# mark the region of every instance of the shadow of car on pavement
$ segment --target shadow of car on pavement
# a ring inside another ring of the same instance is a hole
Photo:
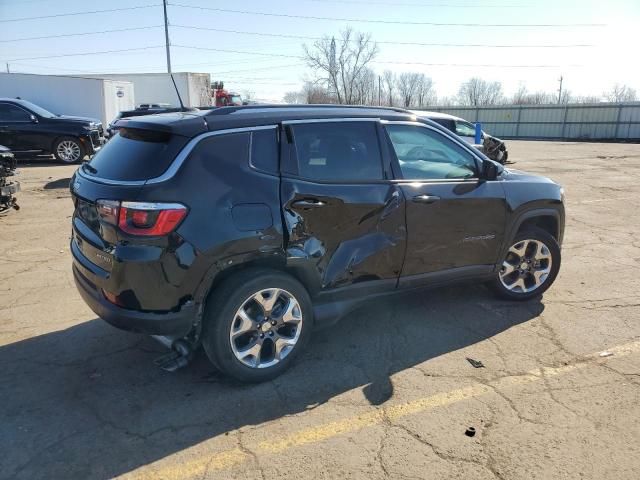
[[[212,438],[249,425],[257,425],[309,409],[347,391],[360,388],[371,404],[381,405],[393,395],[392,375],[436,357],[472,345],[540,315],[544,308],[539,299],[524,303],[506,303],[493,299],[483,286],[464,286],[403,294],[369,302],[332,327],[315,332],[308,349],[286,373],[274,381],[256,385],[238,384],[218,374],[201,353],[188,367],[170,375],[153,366],[153,359],[166,351],[153,340],[114,329],[98,318],[69,328],[0,347],[1,383],[0,478],[109,478],[125,473]]]

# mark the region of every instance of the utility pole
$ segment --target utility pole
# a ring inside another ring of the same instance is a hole
[[[10,67],[8,61],[6,64],[6,72],[9,73],[10,73]]]
[[[332,37],[330,47],[330,51],[329,66],[330,72],[329,89],[330,93],[334,94],[337,99],[338,93],[336,61],[336,46],[335,37]],[[335,87],[335,92],[330,91]]]
[[[169,32],[168,28],[167,7],[167,0],[163,0],[164,21],[165,33],[166,50],[167,64],[167,72],[170,73],[172,72],[171,67],[170,49]]]
[[[562,100],[562,90],[563,80],[563,76],[561,75],[559,79],[558,102],[558,104],[560,104]]]
[[[378,85],[379,89],[378,100],[378,105],[381,106],[382,106],[382,102],[381,97],[382,93],[381,92],[381,86],[382,80],[380,74],[378,77]]]

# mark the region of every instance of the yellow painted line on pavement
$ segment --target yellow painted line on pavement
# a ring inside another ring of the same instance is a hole
[[[547,377],[559,376],[585,367],[597,360],[604,362],[611,358],[616,358],[640,351],[640,340],[607,349],[613,356],[601,357],[599,352],[585,357],[576,363],[558,367],[544,367],[530,371],[522,375],[502,377],[486,385],[479,383],[449,392],[445,392],[403,403],[384,406],[369,412],[305,429],[272,441],[265,441],[258,443],[249,449],[256,455],[280,453],[293,448],[324,441],[337,436],[357,431],[364,428],[380,424],[386,419],[393,420],[478,397],[492,392],[494,388],[503,388],[531,383]],[[139,479],[156,478],[169,479],[184,479],[202,476],[206,472],[223,470],[245,462],[251,458],[250,454],[237,447],[208,456],[198,456],[181,462],[179,458],[168,457],[131,472],[124,477]]]

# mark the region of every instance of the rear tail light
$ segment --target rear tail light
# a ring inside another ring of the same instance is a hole
[[[176,203],[119,202],[108,200],[98,200],[97,205],[98,214],[102,220],[113,225],[117,225],[121,230],[131,235],[152,236],[161,236],[166,235],[175,229],[187,214],[187,209],[184,205]]]
[[[98,200],[96,204],[97,211],[100,219],[108,223],[115,225],[117,224],[118,213],[120,204],[121,203],[117,201],[107,200]]]

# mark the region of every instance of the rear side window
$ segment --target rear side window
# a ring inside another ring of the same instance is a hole
[[[10,104],[6,104],[2,103],[0,106],[0,121],[17,122],[26,122],[30,121],[30,114],[23,109],[16,106]]]
[[[147,130],[120,128],[117,133],[93,158],[89,163],[90,168],[86,168],[85,172],[104,179],[125,181],[146,180],[157,177],[164,173],[189,139],[185,137],[171,135],[167,133]]]
[[[275,127],[268,129],[256,130],[252,132],[251,143],[251,153],[250,162],[253,167],[264,172],[274,174],[278,174],[278,146]]]
[[[450,131],[456,133],[456,126],[454,121],[449,119],[441,118],[431,118],[431,120],[440,125],[444,127]]]
[[[381,155],[377,137],[376,126],[375,122],[329,122],[321,123],[296,124],[292,127],[297,157],[299,176],[311,180],[340,182],[378,180],[383,179]]]

